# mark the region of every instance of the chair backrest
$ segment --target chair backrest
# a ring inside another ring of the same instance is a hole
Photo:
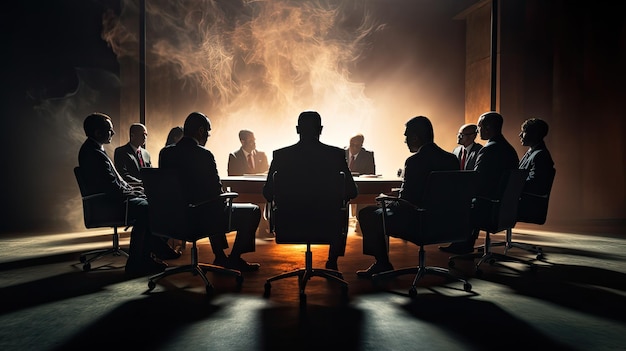
[[[302,178],[295,174],[280,174],[275,171],[272,175],[274,182],[274,199],[271,210],[271,220],[275,234],[275,242],[281,244],[328,244],[340,235],[346,235],[348,223],[347,209],[345,195],[345,174],[340,172],[329,174],[318,174],[313,178],[309,177],[306,182],[302,184]]]
[[[202,206],[196,207],[185,200],[181,184],[181,179],[178,170],[158,168],[142,168],[141,173],[144,189],[149,205],[149,221],[152,234],[191,242],[206,237],[216,234],[222,234],[227,231],[227,216],[223,216],[224,221],[219,223],[219,229],[217,219],[212,219],[208,212],[204,212]]]
[[[490,220],[485,223],[481,223],[480,228],[491,233],[495,233],[515,226],[517,221],[518,206],[520,197],[528,174],[528,170],[522,169],[513,169],[503,175],[504,189],[502,193],[502,197],[492,203]]]
[[[126,206],[120,201],[113,200],[104,193],[92,194],[87,194],[86,180],[84,172],[78,165],[74,169],[75,177],[81,194],[82,200],[84,224],[86,228],[118,227],[128,225],[126,218],[127,212]]]
[[[463,241],[468,239],[472,232],[471,217],[472,200],[476,192],[476,180],[477,172],[470,170],[458,170],[453,171],[432,171],[428,177],[422,200],[422,205],[420,209],[420,228],[417,243],[421,245]]]
[[[517,221],[526,223],[543,224],[546,222],[550,196],[556,172],[556,169],[552,168],[548,176],[548,186],[546,194],[535,194],[522,192],[518,206],[518,214]]]

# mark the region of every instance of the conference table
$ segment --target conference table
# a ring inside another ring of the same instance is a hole
[[[235,200],[235,202],[265,203],[266,201],[262,194],[262,190],[266,180],[267,175],[245,175],[243,176],[231,176],[221,177],[221,181],[224,189],[239,193],[239,195]],[[401,187],[402,179],[398,177],[389,178],[380,176],[358,176],[353,178],[358,186],[358,196],[354,199],[350,200],[350,204],[371,204],[376,202],[375,197],[382,193],[392,193]]]

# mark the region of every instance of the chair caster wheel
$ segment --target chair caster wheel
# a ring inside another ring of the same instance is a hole
[[[86,257],[82,255],[79,257],[80,264],[81,263],[85,263],[86,261]]]
[[[455,262],[453,260],[449,260],[448,262],[448,266],[451,268],[455,266]]]
[[[537,254],[536,257],[537,260],[541,260],[545,258],[543,257],[545,257],[543,253],[542,254],[541,252]]]
[[[478,277],[482,277],[483,273],[483,271],[482,270],[477,268],[475,272],[475,276]]]
[[[83,271],[90,271],[91,269],[91,264],[89,263],[85,263],[83,266]]]
[[[156,287],[156,283],[154,281],[150,280],[148,283],[148,290],[151,291]]]
[[[270,296],[271,288],[271,284],[268,282],[266,282],[264,286],[264,292],[263,296],[265,297],[269,297]]]
[[[416,298],[417,296],[417,291],[415,287],[411,287],[408,292],[410,298]]]
[[[463,287],[465,292],[471,292],[472,288],[472,285],[469,283],[464,283]]]

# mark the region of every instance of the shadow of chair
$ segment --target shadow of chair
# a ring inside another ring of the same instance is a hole
[[[199,276],[204,282],[207,295],[213,295],[214,287],[206,276],[207,272],[229,275],[235,278],[239,290],[243,282],[243,277],[240,271],[226,268],[217,265],[199,262],[197,244],[198,240],[214,235],[223,234],[229,231],[230,225],[232,202],[239,194],[232,192],[222,193],[219,197],[200,203],[189,203],[184,199],[180,180],[177,170],[154,168],[142,168],[141,173],[145,191],[149,204],[150,227],[152,234],[171,239],[181,240],[191,244],[191,262],[185,265],[169,267],[162,272],[149,277],[148,286],[149,290],[155,289],[157,280],[179,273],[190,273],[195,276]],[[214,206],[219,212],[222,207],[224,202],[227,215],[214,221],[215,225],[212,231],[198,230],[193,222],[202,221],[211,221],[212,219],[206,216],[198,215],[208,213],[201,210],[207,206]]]
[[[556,172],[553,167],[549,176],[547,193],[543,194],[536,194],[528,192],[522,192],[519,200],[517,222],[542,225],[546,222],[550,195]],[[492,242],[492,247],[500,246],[504,246],[504,254],[507,254],[509,249],[516,248],[521,249],[536,255],[536,259],[540,260],[544,258],[543,249],[537,245],[514,241],[512,239],[512,232],[513,228],[507,228],[506,231],[505,241],[501,242]]]
[[[535,268],[533,263],[522,259],[504,254],[492,252],[492,248],[491,235],[515,227],[517,220],[517,212],[519,200],[528,174],[528,170],[518,169],[513,169],[502,177],[503,191],[500,199],[491,199],[479,196],[475,197],[472,219],[474,226],[485,232],[485,236],[484,245],[475,248],[475,252],[452,256],[449,259],[449,266],[454,267],[456,259],[480,259],[475,265],[475,274],[480,277],[483,273],[480,267],[482,263],[487,262],[492,265],[498,261],[507,262],[515,262],[527,265],[532,269]]]
[[[298,277],[299,298],[301,306],[306,305],[306,298],[305,289],[308,281],[313,277],[317,276],[340,284],[342,302],[346,302],[348,298],[348,283],[343,278],[342,273],[337,270],[313,267],[311,245],[324,244],[328,245],[338,238],[346,240],[348,225],[348,204],[345,198],[345,173],[320,174],[309,180],[317,184],[306,183],[306,189],[302,189],[303,185],[298,183],[300,178],[296,175],[280,174],[276,171],[272,175],[274,183],[274,200],[271,204],[270,215],[270,224],[275,234],[275,243],[280,244],[306,244],[305,261],[305,267],[271,277],[266,280],[264,294],[265,298],[270,296],[272,282],[291,277]]]
[[[373,282],[377,283],[382,280],[408,274],[415,274],[414,279],[408,291],[409,296],[413,298],[417,296],[417,284],[424,275],[436,275],[463,283],[463,289],[468,292],[473,288],[466,279],[454,275],[447,269],[442,267],[426,266],[426,245],[466,241],[472,233],[471,216],[472,199],[475,195],[476,171],[466,171],[434,171],[430,173],[425,188],[422,204],[418,207],[394,196],[382,195],[376,198],[383,210],[383,226],[387,235],[387,213],[391,204],[398,201],[403,201],[410,206],[414,206],[417,226],[413,228],[411,241],[419,246],[418,266],[398,269],[372,275]]]
[[[77,166],[74,170],[75,177],[78,184],[82,199],[83,215],[85,227],[89,229],[96,228],[105,228],[109,227],[113,228],[112,241],[112,247],[105,249],[98,249],[86,252],[80,254],[79,260],[83,265],[83,270],[87,271],[91,270],[91,263],[107,255],[122,256],[129,257],[128,253],[119,247],[119,238],[118,227],[125,227],[126,229],[133,224],[127,220],[128,208],[128,202],[125,206],[117,202],[111,201],[105,193],[101,193],[89,194],[86,185],[85,176],[81,168]]]

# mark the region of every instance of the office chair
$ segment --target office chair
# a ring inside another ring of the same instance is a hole
[[[275,243],[280,244],[306,244],[305,261],[305,267],[271,277],[266,280],[264,294],[265,298],[270,296],[272,282],[291,277],[298,277],[299,296],[301,307],[306,304],[306,298],[305,289],[308,281],[313,277],[321,277],[340,284],[342,302],[347,301],[348,283],[343,278],[342,273],[336,270],[313,267],[311,245],[322,244],[329,244],[338,238],[346,239],[348,224],[348,217],[347,202],[345,198],[345,174],[342,172],[330,175],[319,174],[310,181],[318,182],[316,187],[310,184],[298,184],[298,175],[279,174],[275,171],[272,175],[274,183],[274,199],[270,206],[270,225],[275,235]],[[309,189],[318,189],[310,192]]]
[[[546,222],[550,195],[556,172],[554,167],[549,175],[549,186],[546,194],[537,194],[526,192],[522,192],[518,206],[518,211],[517,222],[528,223],[542,225]],[[507,254],[509,249],[516,248],[524,250],[535,255],[537,260],[544,259],[543,249],[536,245],[527,243],[512,241],[512,228],[507,228],[506,231],[505,241],[501,242],[492,243],[491,247],[500,246],[504,246],[504,254]]]
[[[504,186],[501,198],[497,199],[491,199],[479,196],[475,197],[473,212],[473,217],[474,226],[485,232],[485,240],[481,251],[477,248],[476,252],[452,256],[449,259],[449,266],[454,267],[455,263],[454,259],[473,259],[478,258],[479,260],[475,265],[475,272],[476,276],[481,276],[483,272],[480,268],[482,263],[487,262],[491,265],[495,264],[497,261],[522,263],[529,266],[531,270],[536,269],[531,262],[504,254],[496,253],[491,251],[492,247],[490,234],[494,234],[514,227],[517,221],[517,212],[519,200],[528,174],[528,170],[522,169],[514,169],[503,176],[503,182]]]
[[[373,283],[377,283],[383,280],[407,274],[416,274],[408,291],[409,296],[413,298],[417,296],[417,284],[424,275],[437,275],[445,278],[462,282],[464,291],[471,292],[472,286],[467,280],[451,274],[449,270],[445,268],[425,265],[426,256],[425,245],[465,241],[472,235],[471,214],[472,200],[475,194],[476,172],[468,170],[460,170],[458,171],[433,171],[428,177],[422,202],[420,206],[413,205],[398,197],[385,195],[378,196],[376,199],[383,210],[383,226],[387,236],[387,210],[392,203],[403,200],[407,205],[414,206],[417,226],[412,230],[413,236],[410,241],[419,246],[418,263],[417,267],[408,267],[379,273],[372,276]]]
[[[98,249],[86,252],[80,254],[79,260],[83,265],[83,270],[87,271],[91,270],[91,263],[107,255],[122,256],[129,256],[127,252],[120,248],[119,241],[118,226],[127,228],[132,225],[127,219],[128,209],[128,202],[125,206],[115,202],[111,202],[104,193],[88,194],[85,182],[85,177],[81,168],[77,166],[74,170],[75,177],[78,184],[82,199],[83,215],[85,227],[89,229],[94,228],[102,228],[113,227],[112,242],[112,247],[105,249]]]
[[[239,194],[232,192],[222,193],[219,197],[200,203],[189,203],[184,200],[181,184],[177,170],[154,168],[142,168],[141,173],[145,191],[149,204],[150,227],[152,234],[191,243],[191,262],[185,265],[169,267],[162,272],[149,277],[148,285],[149,291],[154,289],[158,280],[175,274],[187,272],[200,277],[204,282],[207,295],[213,295],[214,287],[206,276],[206,272],[211,272],[228,275],[235,278],[237,285],[237,290],[241,288],[243,281],[242,273],[238,270],[229,269],[218,265],[199,262],[197,246],[197,240],[214,235],[229,232],[232,209],[232,202]],[[218,202],[226,202],[227,215],[222,219],[215,219],[215,229],[210,232],[202,231],[194,228],[194,221],[201,220],[210,221],[212,218],[199,218],[191,213],[200,210],[205,206],[216,206],[220,211],[221,206]]]

